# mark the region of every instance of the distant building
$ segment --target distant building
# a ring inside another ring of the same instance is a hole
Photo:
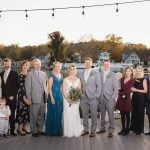
[[[42,67],[47,68],[49,64],[50,60],[50,53],[49,53],[45,56],[41,55],[40,57],[39,55],[39,59],[41,60]]]
[[[125,63],[130,63],[134,65],[134,66],[139,65],[143,64],[142,63],[140,60],[140,58],[137,54],[136,52],[124,52],[122,56],[122,62]]]
[[[109,59],[110,59],[110,53],[108,52],[100,52],[98,62],[98,64],[102,64],[104,60]]]

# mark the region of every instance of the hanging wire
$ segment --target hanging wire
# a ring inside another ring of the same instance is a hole
[[[2,17],[1,14],[2,11],[0,9],[0,19]]]
[[[62,10],[69,9],[77,9],[81,8],[83,9],[82,14],[83,15],[85,14],[84,9],[87,8],[98,7],[109,6],[113,6],[113,5],[118,7],[118,5],[132,4],[135,3],[150,2],[150,0],[132,0],[134,1],[129,1],[114,3],[109,3],[101,4],[91,5],[77,6],[61,7],[52,8],[42,9],[30,9],[26,10],[18,9],[6,10],[2,10],[0,11],[4,13],[7,12],[12,12],[16,11],[14,12],[19,11],[17,12],[22,11],[26,11],[26,15],[28,18],[28,16],[27,12],[32,11],[47,11],[51,10],[53,11],[52,16],[56,15],[54,14],[54,10],[58,10],[58,9]],[[116,9],[116,12],[120,10]]]

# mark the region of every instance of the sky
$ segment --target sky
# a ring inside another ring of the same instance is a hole
[[[83,40],[89,40],[93,38],[97,40],[104,40],[107,34],[115,34],[122,37],[124,43],[129,42],[137,44],[142,43],[150,47],[150,1],[148,2],[138,3],[122,5],[119,5],[119,11],[120,12],[116,13],[116,6],[105,6],[101,7],[85,8],[85,16],[82,15],[82,9],[55,10],[55,17],[52,17],[52,11],[40,11],[28,12],[28,20],[25,16],[25,12],[13,12],[1,13],[0,24],[0,44],[9,45],[13,44],[17,44],[20,46],[35,45],[44,44],[48,42],[48,34],[59,30],[68,42],[77,42]],[[76,6],[90,5],[112,3],[131,1],[135,0],[0,0],[0,10],[13,9],[35,9],[39,8],[41,9],[61,7]]]

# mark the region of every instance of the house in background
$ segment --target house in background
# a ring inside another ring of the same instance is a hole
[[[39,59],[41,60],[42,67],[46,69],[47,68],[49,68],[50,57],[50,53],[49,53],[45,56],[41,55],[40,57],[39,55]]]
[[[109,59],[110,59],[110,53],[108,52],[100,52],[98,62],[98,64],[102,64],[104,60]]]
[[[130,63],[134,65],[132,66],[142,65],[143,64],[140,59],[140,58],[137,54],[137,53],[133,51],[134,52],[124,52],[122,56],[122,62],[125,63]]]

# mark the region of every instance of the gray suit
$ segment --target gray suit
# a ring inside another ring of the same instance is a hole
[[[46,76],[45,72],[41,71],[40,72],[40,76],[38,76],[36,71],[34,70],[32,70],[32,71],[28,73],[25,81],[26,95],[28,100],[29,98],[32,102],[32,105],[30,107],[30,118],[31,132],[33,133],[42,132],[43,124],[44,124],[45,108],[45,102],[47,90],[46,85]]]
[[[119,86],[118,82],[119,82],[116,77],[115,73],[114,73],[111,71],[109,71],[108,76],[107,74],[106,79],[104,83],[103,78],[104,75],[103,70],[100,74],[101,78],[102,86],[100,98],[100,104],[99,108],[101,113],[101,129],[99,130],[105,130],[106,121],[105,120],[106,110],[108,113],[109,119],[109,123],[108,132],[112,132],[112,134],[115,128],[114,125],[114,103],[116,98],[117,98]]]
[[[100,95],[101,87],[101,81],[100,77],[99,72],[95,70],[91,70],[90,74],[87,80],[87,82],[85,82],[84,75],[85,72],[82,72],[80,75],[80,77],[82,85],[82,96],[80,104],[82,111],[83,120],[84,130],[85,132],[89,131],[89,125],[88,121],[89,111],[90,109],[92,123],[91,128],[91,132],[95,132],[96,131],[97,123],[97,111],[98,103],[97,99]]]

